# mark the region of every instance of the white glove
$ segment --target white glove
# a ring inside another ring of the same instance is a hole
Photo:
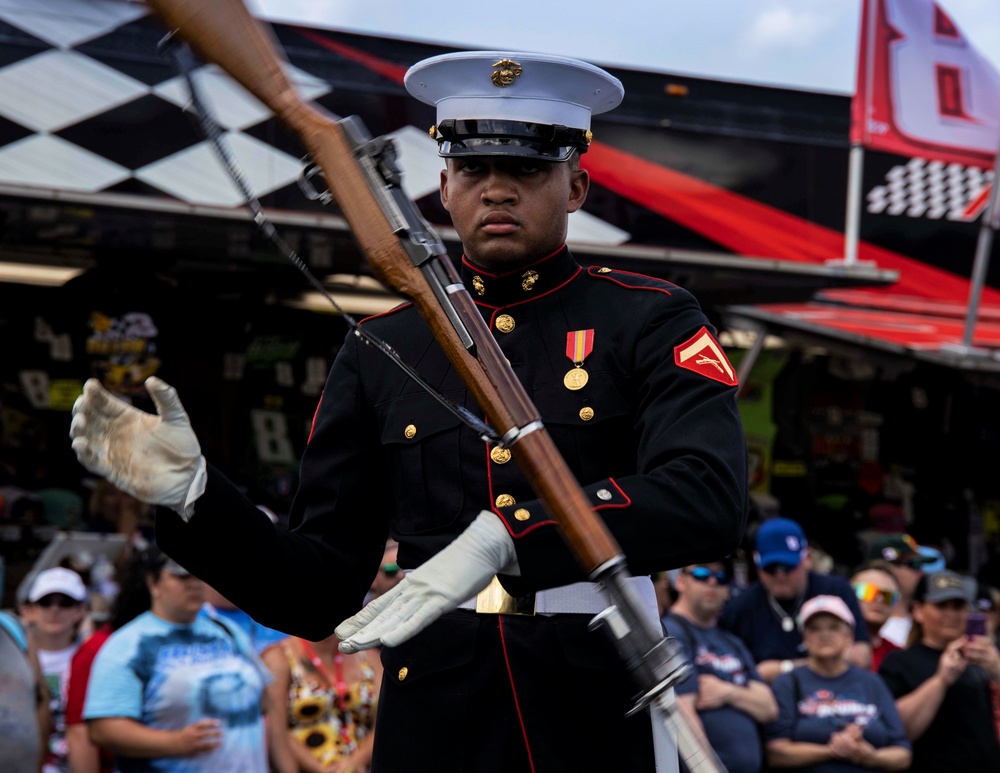
[[[87,380],[82,395],[74,402],[70,432],[72,447],[79,461],[90,471],[104,477],[118,488],[146,503],[169,507],[188,520],[193,512],[195,500],[204,493],[207,477],[206,463],[188,417],[173,388],[158,378],[150,377],[144,384],[157,409],[157,415],[146,413],[115,397],[95,379]]]
[[[340,650],[346,654],[383,645],[389,647],[402,643],[423,629],[445,612],[451,610],[484,588],[498,572],[517,574],[514,543],[501,519],[492,512],[483,510],[466,530],[445,549],[411,572],[396,586],[337,627],[336,634],[341,639]]]

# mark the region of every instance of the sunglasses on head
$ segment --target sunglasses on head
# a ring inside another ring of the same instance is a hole
[[[38,606],[46,608],[56,605],[62,608],[69,608],[80,605],[81,603],[66,595],[62,594],[50,594],[41,598],[34,603]]]
[[[707,582],[710,578],[714,577],[717,583],[721,585],[727,585],[729,582],[729,578],[725,571],[719,570],[713,570],[704,566],[696,566],[692,568],[684,571],[684,573],[690,576],[694,579],[700,582]]]
[[[774,562],[760,568],[761,570],[768,575],[773,575],[779,572],[779,571],[788,574],[798,568],[798,564],[795,565],[783,562]]]
[[[872,583],[859,583],[854,586],[857,598],[862,601],[869,602],[873,602],[879,600],[887,606],[894,606],[899,599],[899,593],[892,590],[885,590]]]
[[[380,568],[383,573],[390,577],[395,576],[399,572],[399,568],[398,564],[394,563],[386,563],[388,564],[383,564]]]

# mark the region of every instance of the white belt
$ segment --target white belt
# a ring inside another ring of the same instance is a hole
[[[587,582],[579,582],[563,586],[548,589],[534,593],[534,614],[540,615],[563,614],[596,614],[607,608],[610,602],[597,583]],[[649,576],[627,578],[628,583],[641,602],[643,611],[651,622],[659,623],[659,616],[654,587]],[[499,582],[495,579],[483,592],[464,601],[458,608],[476,611],[478,598],[489,592],[495,592]]]

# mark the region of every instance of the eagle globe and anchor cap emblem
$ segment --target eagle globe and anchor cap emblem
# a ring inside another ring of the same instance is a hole
[[[491,81],[495,87],[503,88],[511,85],[517,77],[521,76],[523,69],[519,63],[509,58],[502,58],[491,66],[495,68],[491,74]]]

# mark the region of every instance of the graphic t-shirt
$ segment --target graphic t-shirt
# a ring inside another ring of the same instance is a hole
[[[267,773],[267,760],[261,702],[262,692],[270,678],[241,631],[223,628],[219,623],[200,616],[190,625],[174,624],[147,611],[112,635],[99,652],[94,663],[83,718],[128,717],[152,728],[178,730],[205,717],[219,720],[222,731],[222,746],[211,752],[190,757],[142,759],[118,755],[115,759],[116,768],[123,773],[154,771],[158,773]]]
[[[38,650],[39,665],[49,688],[53,730],[49,738],[48,756],[43,767],[43,773],[67,773],[69,769],[68,760],[68,746],[65,735],[65,711],[71,659],[79,646],[78,642],[67,648],[60,650]]]
[[[724,681],[743,686],[752,681],[761,681],[749,651],[735,635],[716,628],[702,628],[671,613],[664,618],[667,632],[679,640],[696,673],[675,688],[678,695],[698,693],[698,674],[710,674]],[[762,751],[758,725],[747,713],[728,705],[698,712],[710,743],[729,773],[756,773],[762,767]]]
[[[865,740],[877,749],[892,746],[910,747],[892,695],[882,680],[870,671],[851,666],[841,675],[834,677],[820,676],[804,665],[775,679],[772,686],[779,708],[779,718],[765,726],[765,737],[767,741],[783,738],[798,742],[827,744],[832,734],[854,723],[862,727]],[[815,773],[847,773],[864,769],[848,761],[831,761],[795,769]]]

